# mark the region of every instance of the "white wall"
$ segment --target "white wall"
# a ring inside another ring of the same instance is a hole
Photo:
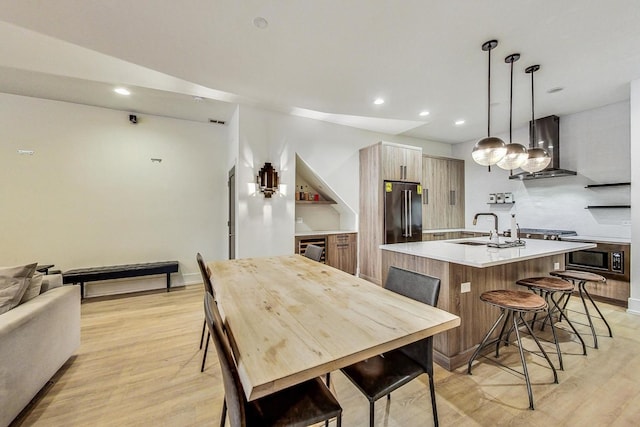
[[[586,210],[586,205],[605,204],[629,204],[630,196],[629,186],[604,189],[584,189],[587,184],[619,182],[628,182],[631,176],[629,124],[629,103],[622,102],[600,108],[560,117],[560,167],[578,172],[577,176],[524,181],[508,179],[508,172],[494,166],[489,174],[486,167],[475,164],[470,155],[476,140],[454,146],[453,152],[456,157],[465,159],[466,225],[471,229],[474,214],[478,212],[493,212],[499,216],[499,227],[501,231],[509,228],[510,214],[515,213],[520,227],[575,230],[583,235],[618,237],[631,237],[630,209],[616,209]],[[486,205],[488,194],[495,192],[513,192],[516,205]],[[528,128],[514,129],[514,141],[528,146]],[[489,230],[494,223],[482,219],[475,228]],[[498,136],[508,142],[508,134]]]
[[[640,251],[634,244],[640,241],[640,209],[637,208],[640,206],[640,168],[636,166],[632,168],[631,175],[632,186],[631,187],[631,202],[632,206],[631,213],[632,224],[631,279],[631,294],[628,303],[628,311],[640,315]],[[636,165],[640,160],[640,80],[631,81],[630,108],[630,146],[631,162],[635,162]]]
[[[0,216],[0,265],[12,265],[29,262],[52,263],[62,271],[75,268],[150,261],[179,260],[181,276],[174,283],[200,281],[195,259],[196,252],[201,251],[210,259],[224,259],[226,255],[226,193],[227,127],[159,117],[139,115],[138,125],[130,124],[126,112],[0,93],[0,196],[2,212]],[[16,154],[18,149],[36,150],[33,156]],[[161,163],[150,162],[152,158],[163,158]],[[156,284],[164,287],[164,279],[159,279]]]
[[[237,173],[238,197],[238,257],[291,254],[294,250],[295,216],[295,202],[293,190],[295,183],[295,153],[299,154],[341,198],[351,209],[357,212],[359,208],[359,149],[382,140],[420,146],[426,154],[451,156],[451,145],[405,137],[380,134],[325,122],[242,106],[239,110],[239,121],[240,143]],[[277,194],[271,199],[266,199],[260,194],[253,194],[250,189],[258,170],[266,162],[271,162],[279,173],[280,181],[286,188],[286,194]]]

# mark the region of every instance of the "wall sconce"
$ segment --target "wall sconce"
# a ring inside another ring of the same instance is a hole
[[[271,198],[272,194],[276,192],[278,188],[278,175],[276,171],[269,162],[266,162],[264,166],[260,170],[257,176],[256,182],[259,188],[260,192],[264,193],[265,198]]]

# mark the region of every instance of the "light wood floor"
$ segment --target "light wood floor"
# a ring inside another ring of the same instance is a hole
[[[205,373],[200,373],[201,352],[198,347],[202,325],[202,286],[190,286],[167,293],[161,292],[88,300],[82,304],[82,344],[78,351],[14,422],[15,426],[196,426],[218,425],[223,396],[223,389],[215,350],[210,347]],[[469,376],[464,369],[448,372],[436,365],[436,390],[440,423],[444,426],[493,426],[498,425],[535,426],[615,426],[638,425],[640,416],[640,317],[627,314],[622,308],[600,303],[600,307],[614,329],[614,339],[606,337],[600,326],[599,350],[588,347],[588,356],[580,356],[580,346],[564,335],[565,360],[565,371],[559,371],[560,384],[553,384],[551,371],[543,366],[543,359],[533,354],[528,355],[536,409],[529,411],[526,389],[522,377],[482,357]],[[391,403],[382,398],[376,405],[376,425],[395,427],[427,426],[433,424],[426,375],[392,393]],[[343,426],[368,426],[368,402],[340,372],[332,375],[334,389],[343,408]],[[515,345],[504,349],[505,359],[515,367],[520,367]],[[592,345],[588,334],[583,334],[588,346]]]

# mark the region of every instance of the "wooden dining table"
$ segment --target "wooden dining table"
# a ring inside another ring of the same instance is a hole
[[[458,326],[461,318],[445,311],[397,294],[365,280],[299,255],[292,255],[209,262],[214,290],[230,339],[244,391],[248,400],[253,400],[366,359]]]

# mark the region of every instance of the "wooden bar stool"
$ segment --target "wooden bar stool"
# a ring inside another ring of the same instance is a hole
[[[547,320],[549,320],[553,335],[559,361],[560,370],[563,370],[563,361],[560,347],[553,318],[554,311],[559,312],[559,320],[565,319],[572,330],[581,342],[583,351],[583,355],[587,355],[585,342],[564,312],[564,307],[561,307],[559,303],[565,295],[572,293],[574,286],[565,280],[555,277],[531,277],[518,280],[516,284],[524,286],[543,297],[549,305],[548,314],[542,323],[541,330],[543,330]]]
[[[592,317],[600,318],[605,324],[608,330],[610,337],[613,337],[611,328],[591,296],[584,285],[588,282],[601,283],[606,283],[606,278],[600,275],[593,273],[574,270],[563,270],[561,271],[553,271],[549,273],[553,276],[556,276],[569,281],[575,285],[577,283],[579,293],[592,334],[595,348],[598,349],[597,337],[595,329],[593,324]],[[589,300],[599,315],[600,316],[592,316],[589,311],[584,296],[586,295]],[[567,305],[569,297],[568,295],[563,307]]]
[[[471,374],[472,363],[480,353],[483,348],[496,343],[496,358],[498,357],[499,347],[501,342],[507,343],[505,337],[505,330],[510,318],[514,324],[509,328],[515,330],[521,362],[528,392],[529,402],[529,408],[533,410],[534,408],[532,391],[520,335],[519,326],[524,325],[547,361],[553,372],[554,378],[554,383],[558,384],[558,378],[556,370],[548,356],[530,327],[523,317],[523,314],[546,312],[548,305],[544,298],[536,294],[522,291],[504,290],[495,290],[485,292],[479,297],[482,301],[501,309],[501,314],[490,329],[468,362],[468,374]],[[495,340],[489,341],[490,337],[498,325],[504,318],[504,322],[499,335]]]

